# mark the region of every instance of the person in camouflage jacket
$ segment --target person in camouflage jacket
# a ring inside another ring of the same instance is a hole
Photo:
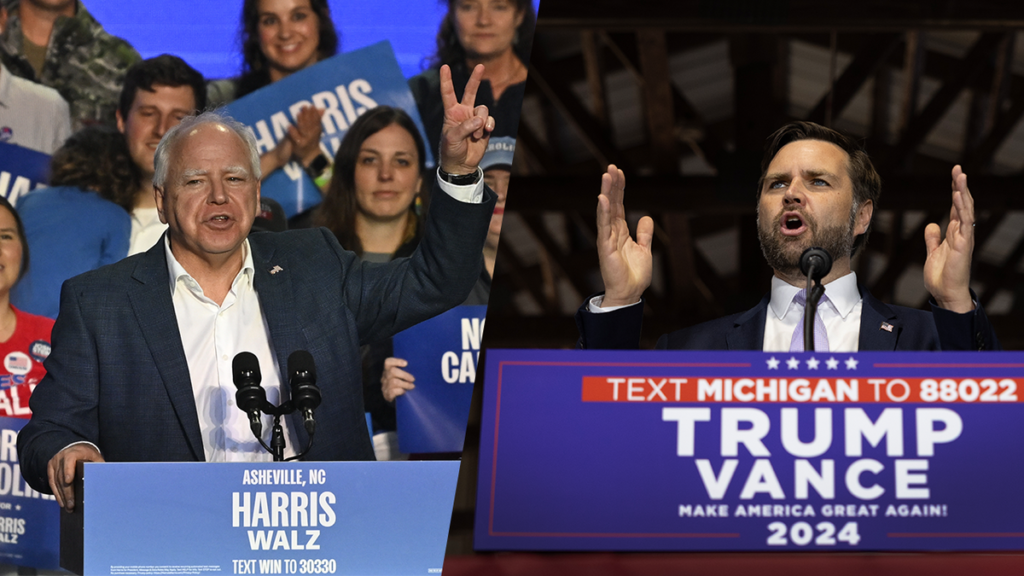
[[[127,69],[142,58],[126,40],[111,35],[91,16],[80,0],[76,0],[75,16],[70,17],[62,16],[57,19],[51,33],[41,74],[37,75],[22,52],[23,34],[16,3],[11,3],[9,19],[0,39],[0,56],[7,67],[13,74],[56,89],[69,104],[73,132],[85,126],[99,124],[116,127],[115,113],[121,88]]]

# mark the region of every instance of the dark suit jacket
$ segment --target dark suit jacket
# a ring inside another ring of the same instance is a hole
[[[360,264],[355,254],[344,250],[327,229],[252,234],[249,238],[255,271],[254,282],[280,369],[282,386],[287,388],[287,358],[294,350],[308,350],[315,360],[323,401],[317,412],[317,435],[307,460],[372,460],[374,456],[364,418],[359,344],[380,340],[462,303],[480,273],[482,247],[495,201],[489,190],[484,204],[463,204],[436,189],[423,241],[414,256],[383,264]],[[57,452],[72,443],[85,440],[97,445],[107,461],[204,461],[204,450],[187,364],[172,303],[164,243],[160,242],[147,252],[67,281],[61,293],[61,311],[53,331],[52,352],[45,364],[48,373],[29,400],[34,415],[19,435],[18,446],[24,479],[37,490],[48,493],[47,464]],[[299,416],[293,415],[291,423],[302,449],[308,441]]]
[[[863,300],[859,338],[859,351],[997,350],[1001,347],[981,306],[971,313],[959,314],[933,306],[930,312],[882,303],[861,286],[860,290]],[[657,349],[763,350],[764,329],[770,295],[766,295],[758,305],[748,311],[699,324],[664,335],[657,342]],[[644,306],[634,306],[603,314],[590,313],[585,302],[575,316],[581,336],[577,348],[596,349],[638,349]],[[892,327],[891,331],[882,328],[883,322]]]

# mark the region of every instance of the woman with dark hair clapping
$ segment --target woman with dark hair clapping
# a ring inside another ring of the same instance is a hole
[[[331,18],[327,0],[243,0],[240,40],[244,60],[242,74],[235,78],[212,81],[207,85],[207,97],[211,107],[222,106],[334,55],[337,51],[339,40]],[[265,178],[292,160],[299,162],[315,180],[330,167],[329,157],[322,155],[320,147],[321,125],[321,112],[312,107],[305,107],[299,113],[295,123],[274,150],[261,155],[261,170]]]

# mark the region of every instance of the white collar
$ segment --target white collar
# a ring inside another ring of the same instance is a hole
[[[828,302],[844,320],[862,298],[858,289],[856,273],[852,272],[825,284]],[[791,305],[795,296],[802,288],[794,286],[773,275],[769,306],[777,318],[781,319],[785,316]]]
[[[172,253],[168,234],[164,234],[164,245],[168,266],[171,294],[174,295],[178,279],[184,277],[189,282],[198,286],[194,279],[183,267],[176,259]],[[254,265],[247,237],[242,243],[243,255],[243,265],[241,269],[232,284],[244,275],[247,278],[252,279],[254,275]]]

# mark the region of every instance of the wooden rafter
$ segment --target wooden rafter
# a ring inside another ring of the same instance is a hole
[[[966,56],[959,64],[951,79],[944,83],[931,99],[922,111],[911,118],[897,145],[888,153],[881,163],[885,167],[899,166],[923,140],[945,113],[960,93],[977,74],[983,69],[986,62],[992,55],[1002,38],[1002,34],[988,33],[982,35],[971,48]]]
[[[843,72],[830,91],[831,96],[832,119],[838,118],[846,107],[863,85],[879,68],[889,55],[899,43],[901,38],[899,34],[891,33],[864,36],[863,46]],[[818,101],[807,117],[808,121],[824,124],[828,103],[828,93]]]

